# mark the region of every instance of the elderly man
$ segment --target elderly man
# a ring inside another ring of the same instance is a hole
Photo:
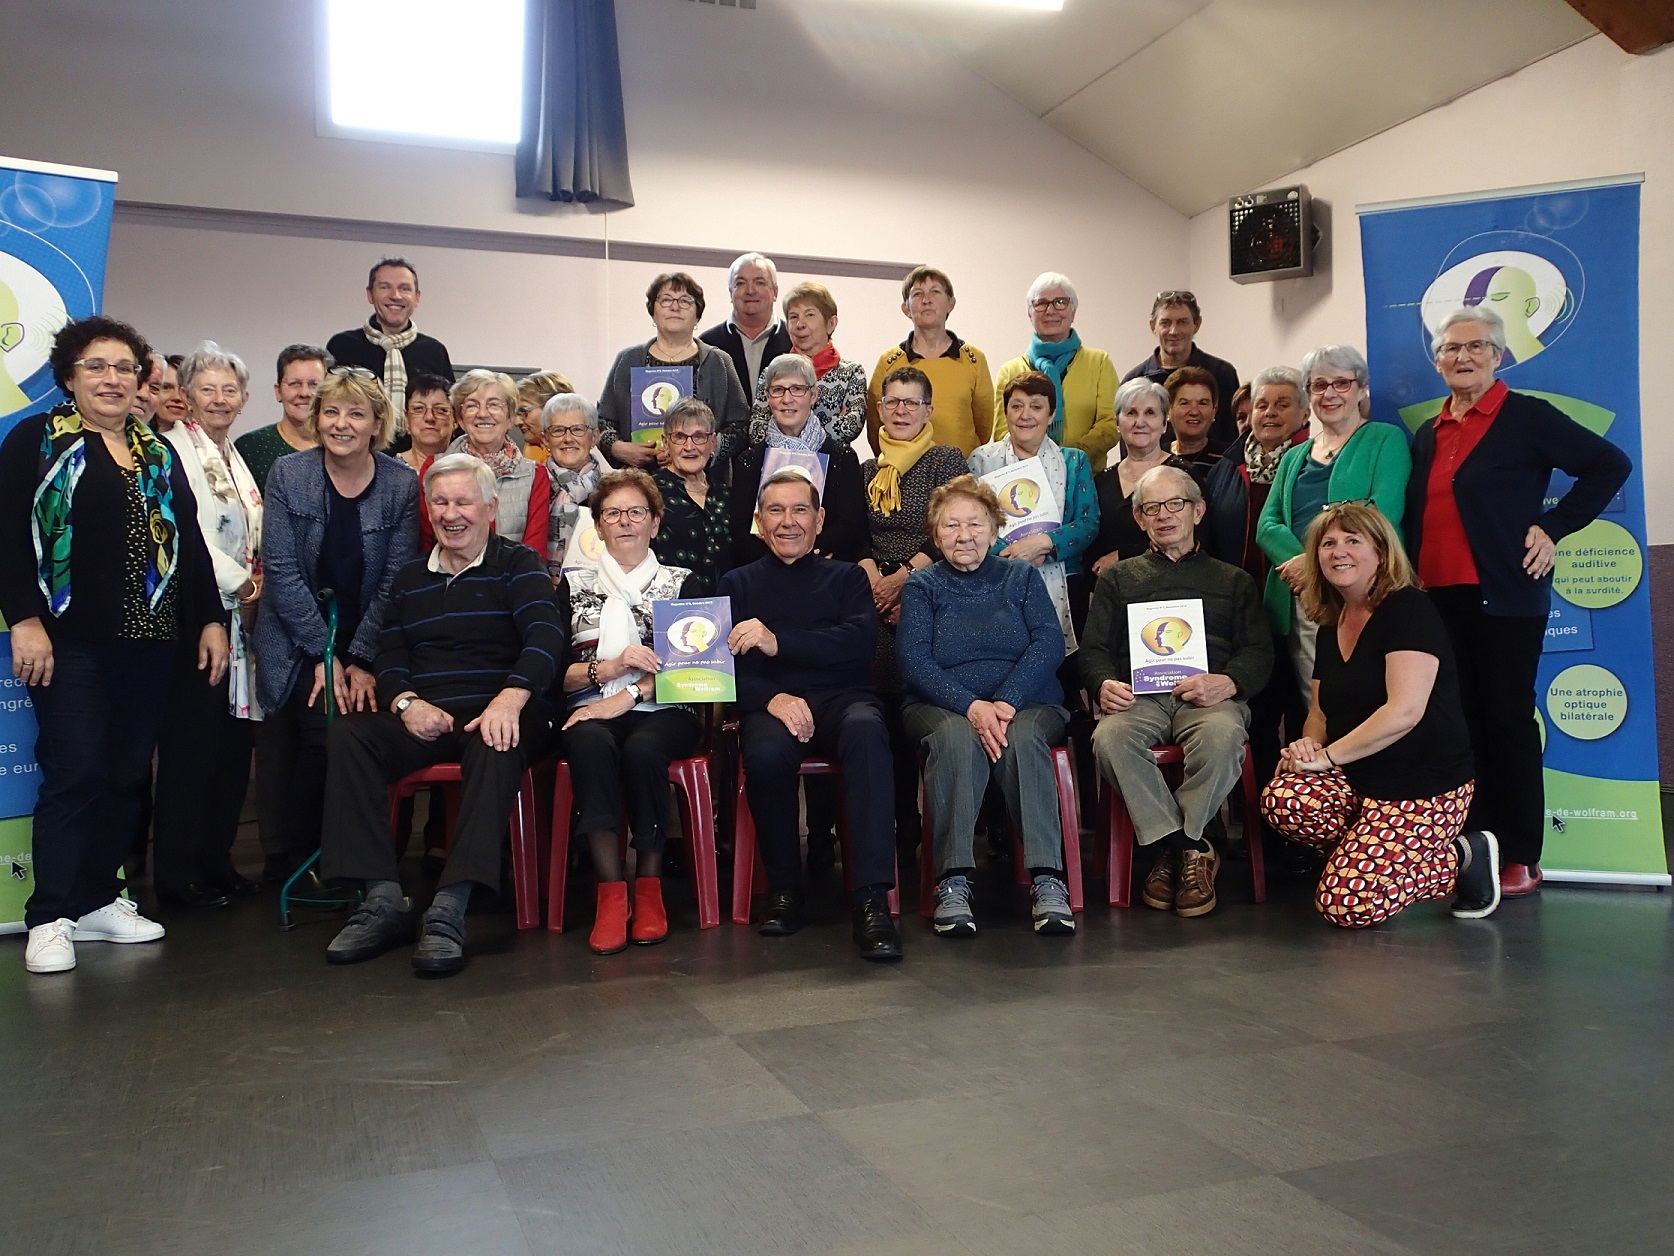
[[[336,362],[325,349],[310,344],[292,344],[281,351],[277,359],[274,397],[281,407],[281,415],[277,422],[247,432],[234,442],[259,487],[265,491],[268,474],[277,459],[289,453],[314,448],[317,442],[308,436],[305,429],[315,391]]]
[[[987,361],[981,350],[950,333],[946,324],[956,304],[951,279],[940,269],[922,265],[909,272],[902,285],[902,310],[914,328],[908,338],[881,356],[873,372],[868,393],[866,428],[871,447],[877,449],[883,380],[901,366],[917,366],[930,380],[937,407],[932,421],[933,444],[955,446],[968,457],[976,447],[990,442],[994,431],[995,393]]]
[[[716,593],[730,598],[735,625],[727,641],[737,660],[737,704],[741,719],[741,748],[748,798],[769,883],[768,909],[758,931],[767,936],[788,936],[801,928],[801,861],[797,800],[798,766],[809,753],[839,760],[847,803],[854,940],[866,960],[891,961],[902,958],[901,940],[886,903],[895,878],[892,757],[883,710],[868,681],[879,629],[868,580],[858,566],[812,553],[824,518],[817,490],[805,472],[790,467],[767,477],[758,496],[756,517],[770,553],[722,576]]]
[[[397,432],[404,436],[406,380],[421,371],[453,379],[455,372],[446,347],[438,340],[417,331],[411,320],[421,297],[416,269],[403,257],[382,258],[369,272],[366,298],[373,311],[364,325],[333,335],[325,347],[338,364],[365,368],[380,378],[397,415]]]
[[[1194,366],[1208,370],[1215,377],[1217,398],[1216,414],[1209,435],[1226,446],[1239,435],[1231,400],[1240,387],[1238,372],[1232,364],[1207,353],[1196,345],[1195,338],[1202,326],[1202,313],[1195,295],[1191,291],[1170,290],[1157,293],[1148,325],[1159,346],[1147,359],[1122,376],[1122,384],[1137,378],[1145,378],[1166,386],[1168,378],[1182,366]]]
[[[1151,542],[1148,552],[1110,566],[1097,582],[1080,653],[1083,680],[1101,718],[1094,732],[1094,751],[1100,770],[1122,795],[1141,845],[1156,847],[1156,858],[1141,895],[1147,905],[1186,917],[1205,915],[1216,906],[1215,879],[1221,860],[1203,834],[1239,777],[1251,697],[1261,691],[1272,667],[1272,640],[1256,586],[1247,572],[1203,553],[1195,535],[1206,511],[1201,489],[1188,471],[1161,465],[1141,476],[1133,496],[1135,518]],[[1129,607],[1179,599],[1201,600],[1209,672],[1189,676],[1167,693],[1134,693],[1129,648]],[[1157,744],[1178,744],[1184,753],[1184,778],[1177,796],[1171,792],[1147,750]]]
[[[785,323],[774,316],[779,288],[776,267],[772,260],[757,252],[748,252],[736,258],[729,269],[728,279],[732,310],[730,318],[703,331],[697,339],[729,354],[749,400],[754,401],[762,366],[781,354],[791,352],[793,347]]]
[[[1004,400],[1006,385],[1013,379],[1034,370],[1046,374],[1056,387],[1059,401],[1048,435],[1057,445],[1083,449],[1095,474],[1104,469],[1109,452],[1119,441],[1114,404],[1117,385],[1116,372],[1110,356],[1102,350],[1085,347],[1073,326],[1078,307],[1078,295],[1068,277],[1046,271],[1035,279],[1026,297],[1026,310],[1034,333],[1026,354],[1002,364],[995,381],[996,405],[993,433],[996,440],[1007,432]]]
[[[1506,350],[1506,328],[1499,314],[1484,305],[1455,310],[1442,320],[1432,339],[1435,366],[1451,390],[1439,416],[1417,430],[1404,520],[1417,573],[1447,627],[1458,663],[1461,692],[1476,762],[1476,790],[1465,827],[1494,832],[1503,853],[1501,888],[1504,897],[1526,896],[1538,889],[1545,820],[1541,735],[1536,719],[1536,672],[1544,644],[1556,543],[1595,520],[1630,475],[1632,462],[1614,444],[1580,426],[1542,398],[1512,391],[1494,376]],[[1563,470],[1575,482],[1549,507],[1545,499],[1554,470]]]
[[[494,535],[497,481],[491,468],[467,453],[437,457],[424,477],[424,499],[437,540],[431,554],[408,563],[394,578],[376,663],[378,710],[343,716],[329,730],[325,818],[321,841],[323,875],[363,880],[366,898],[327,949],[328,962],[351,963],[369,959],[412,936],[413,913],[402,893],[386,798],[387,785],[424,766],[459,761],[463,792],[456,831],[411,964],[420,973],[452,973],[464,966],[465,908],[474,885],[499,887],[503,843],[525,765],[550,749],[556,712],[549,700],[568,642],[544,565],[532,550]]]

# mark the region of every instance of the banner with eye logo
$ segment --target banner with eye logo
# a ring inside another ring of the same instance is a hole
[[[0,157],[0,439],[21,419],[63,401],[47,362],[56,335],[66,323],[100,311],[117,176],[113,173]],[[0,933],[23,931],[23,907],[33,890],[32,815],[38,783],[35,718],[27,687],[13,678],[8,667],[0,668]],[[10,634],[0,622],[0,659],[10,660]]]
[[[1544,399],[1579,425],[1617,445],[1634,464],[1628,481],[1595,521],[1557,543],[1543,658],[1536,678],[1536,716],[1543,743],[1546,829],[1541,867],[1547,880],[1669,885],[1662,829],[1641,438],[1639,315],[1640,175],[1358,207],[1364,269],[1372,418],[1414,432],[1439,414],[1448,392],[1431,351],[1439,321],[1456,308],[1481,306],[1498,312],[1506,328],[1506,351],[1495,374],[1513,391]],[[1548,509],[1572,484],[1560,471],[1546,490]]]

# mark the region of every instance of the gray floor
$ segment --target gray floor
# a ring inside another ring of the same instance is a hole
[[[1,1253],[272,1253],[513,1254],[1007,1256],[1013,1253],[1669,1252],[1674,1095],[1674,936],[1670,894],[1552,889],[1485,922],[1456,922],[1426,906],[1381,929],[1348,935],[1317,923],[1301,887],[1283,887],[1264,908],[1233,900],[1202,921],[1095,907],[1070,942],[1030,936],[1001,886],[988,885],[981,937],[950,944],[909,920],[906,963],[877,969],[855,959],[835,905],[799,937],[774,942],[729,924],[701,934],[685,901],[669,944],[596,959],[583,934],[517,933],[500,912],[472,915],[472,965],[451,982],[416,981],[401,954],[342,971],[321,960],[334,919],[314,914],[290,935],[273,928],[270,899],[211,914],[169,913],[169,939],[153,946],[83,945],[75,974],[34,978],[22,972],[20,939],[0,940]],[[1244,869],[1229,865],[1222,882],[1232,899]]]

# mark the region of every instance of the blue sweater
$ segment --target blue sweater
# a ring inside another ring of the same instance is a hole
[[[771,554],[723,574],[716,595],[730,597],[734,625],[757,618],[777,637],[778,651],[774,658],[752,649],[736,660],[737,706],[742,713],[761,709],[780,692],[802,697],[821,692],[868,688],[879,628],[868,579],[857,565],[810,554],[788,565]]]
[[[1054,607],[1039,571],[1027,562],[990,556],[973,572],[961,572],[943,560],[913,573],[903,588],[897,634],[897,659],[911,696],[961,714],[976,700],[1005,701],[1019,710],[1031,703],[1061,705],[1063,694],[1055,673],[1065,657],[1065,641]]]

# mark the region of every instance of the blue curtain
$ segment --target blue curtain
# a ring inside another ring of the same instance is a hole
[[[626,207],[634,204],[628,165],[620,68],[613,0],[527,0],[523,127],[516,155],[516,196]]]

